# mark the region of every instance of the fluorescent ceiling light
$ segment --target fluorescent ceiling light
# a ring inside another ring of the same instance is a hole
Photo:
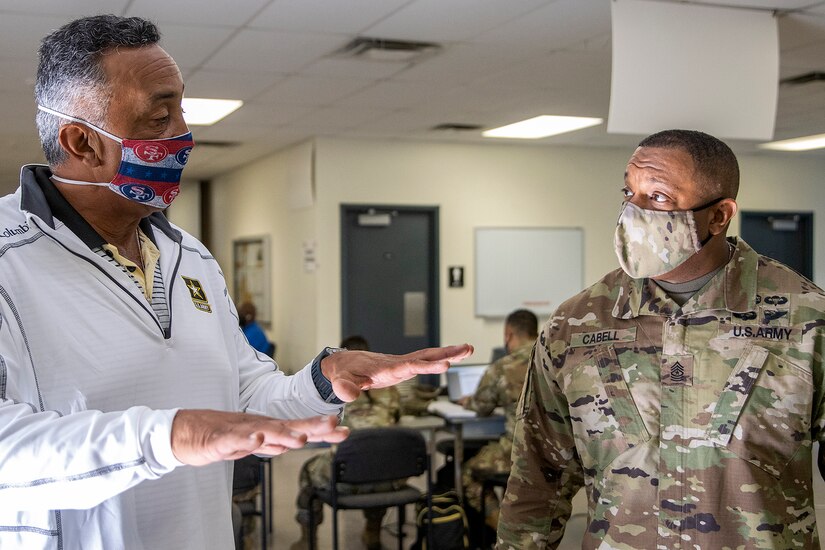
[[[814,135],[765,143],[759,145],[760,148],[783,151],[804,151],[816,149],[825,148],[825,134]]]
[[[243,105],[243,101],[239,100],[215,99],[193,98],[184,98],[182,102],[184,113],[184,119],[188,125],[212,125],[236,110]]]
[[[536,139],[573,131],[601,124],[604,120],[600,118],[544,115],[485,131],[481,134],[486,137],[532,139]]]

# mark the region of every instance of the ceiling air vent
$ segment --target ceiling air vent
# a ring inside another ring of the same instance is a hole
[[[799,85],[819,81],[825,81],[825,72],[818,71],[814,71],[791,77],[780,80],[780,84],[787,85]]]
[[[454,132],[473,132],[481,130],[483,126],[478,124],[458,123],[443,123],[432,127],[431,131]]]
[[[436,53],[441,49],[441,45],[433,43],[395,40],[365,37],[357,37],[336,53],[339,55],[372,61],[395,62],[413,62]]]

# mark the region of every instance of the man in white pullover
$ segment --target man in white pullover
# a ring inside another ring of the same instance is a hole
[[[183,82],[176,64],[159,45],[156,26],[139,18],[98,16],[73,21],[42,40],[35,93],[39,108],[37,124],[48,166],[23,166],[19,191],[0,200],[0,548],[99,549],[225,549],[233,546],[230,510],[232,460],[253,453],[275,455],[313,440],[340,441],[347,433],[335,419],[344,402],[354,400],[361,390],[388,386],[421,373],[437,373],[472,352],[470,345],[424,350],[403,357],[326,349],[295,376],[285,376],[271,360],[255,352],[245,340],[218,264],[201,243],[167,221],[160,212],[177,196],[181,171],[193,144],[182,115]]]

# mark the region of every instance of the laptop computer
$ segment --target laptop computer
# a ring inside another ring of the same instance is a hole
[[[461,397],[474,394],[488,365],[484,364],[482,365],[463,365],[451,366],[446,372],[447,387],[449,400],[454,402],[458,401]]]

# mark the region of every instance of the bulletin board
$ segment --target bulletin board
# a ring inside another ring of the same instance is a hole
[[[514,310],[522,308],[529,309],[538,315],[547,315],[553,312],[561,302],[579,292],[583,286],[583,228],[531,227],[509,228],[475,228],[475,315],[481,317],[504,317]]]
[[[268,327],[271,322],[270,244],[268,236],[234,239],[233,247],[234,281],[233,296],[236,306],[248,301],[256,307],[256,321]]]

